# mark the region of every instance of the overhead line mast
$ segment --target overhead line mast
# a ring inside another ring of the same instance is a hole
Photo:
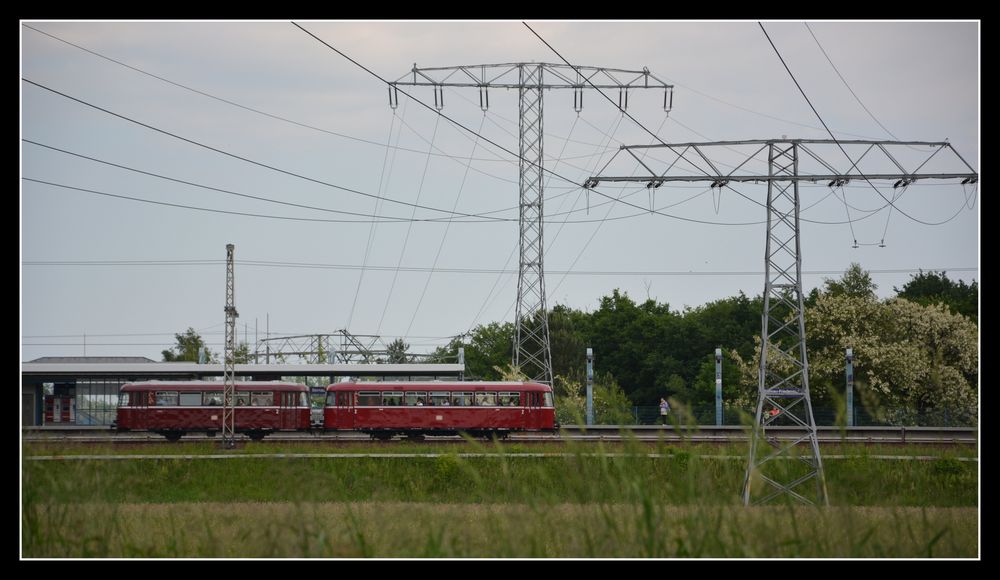
[[[235,326],[238,313],[234,304],[234,244],[226,244],[227,263],[225,319],[224,382],[222,424],[222,446],[227,449],[235,448],[235,345],[236,335]]]

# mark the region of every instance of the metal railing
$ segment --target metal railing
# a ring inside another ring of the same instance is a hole
[[[858,406],[854,410],[854,426],[889,426],[910,427],[915,426],[938,427],[976,427],[976,418],[967,413],[944,408],[921,411],[915,409],[894,407],[873,411]],[[690,406],[682,410],[675,409],[671,411],[671,421],[678,421],[677,413],[683,413],[685,422],[689,415],[693,423],[700,425],[714,425],[716,421],[714,403]],[[814,405],[812,409],[817,426],[832,426],[846,423],[843,411],[832,407]],[[632,416],[635,425],[653,425],[661,422],[658,406],[633,406]],[[723,405],[723,425],[741,425],[747,421],[741,417],[741,412],[748,414],[752,423],[754,410]]]

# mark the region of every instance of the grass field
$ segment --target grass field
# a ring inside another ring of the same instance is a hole
[[[517,452],[542,452],[536,445],[524,450],[485,444],[461,447],[461,452],[493,452],[489,457],[459,457],[454,446],[371,446],[370,452],[441,453],[436,457],[175,459],[27,461],[22,462],[22,555],[30,557],[978,557],[978,463],[958,460],[971,450],[824,448],[825,455],[846,454],[849,458],[824,461],[831,508],[775,506],[743,508],[738,497],[746,460],[718,459],[718,455],[746,455],[745,447],[676,447],[629,444],[607,448],[613,456],[594,446],[572,445],[546,451],[567,454],[559,457],[518,457]],[[267,444],[242,450],[246,452],[329,453],[335,448],[307,449]],[[155,447],[155,453],[217,453],[209,444]],[[873,455],[941,455],[933,461],[883,460]],[[25,447],[25,456],[51,454],[51,448]],[[107,453],[107,449],[89,449],[90,454]]]

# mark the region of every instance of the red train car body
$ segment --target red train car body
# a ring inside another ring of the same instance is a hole
[[[152,381],[124,384],[120,390],[116,426],[118,431],[139,430],[155,432],[175,441],[188,432],[205,432],[211,435],[222,430],[223,383],[207,381],[175,382],[169,381]],[[261,439],[270,432],[289,430],[308,430],[310,426],[310,408],[308,398],[308,389],[304,384],[273,382],[236,382],[234,431],[245,433],[252,439]]]
[[[324,414],[325,430],[349,430],[366,432],[379,439],[388,439],[397,434],[412,436],[435,435],[452,435],[463,432],[480,437],[497,436],[504,437],[512,431],[553,431],[557,428],[551,387],[536,383],[514,382],[377,382],[341,383],[329,386]]]

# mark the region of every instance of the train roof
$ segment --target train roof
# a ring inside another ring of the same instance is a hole
[[[376,381],[365,381],[363,382],[345,382],[328,385],[327,390],[332,391],[349,389],[354,390],[376,389],[401,390],[451,391],[456,390],[494,390],[513,389],[535,391],[551,391],[551,387],[540,383],[509,381]]]
[[[121,390],[142,390],[151,389],[174,390],[194,390],[203,391],[209,389],[223,391],[226,383],[219,381],[155,381],[130,382],[122,386]],[[307,391],[308,387],[304,384],[281,381],[237,381],[235,385],[237,389],[253,391],[254,390],[296,390]]]

